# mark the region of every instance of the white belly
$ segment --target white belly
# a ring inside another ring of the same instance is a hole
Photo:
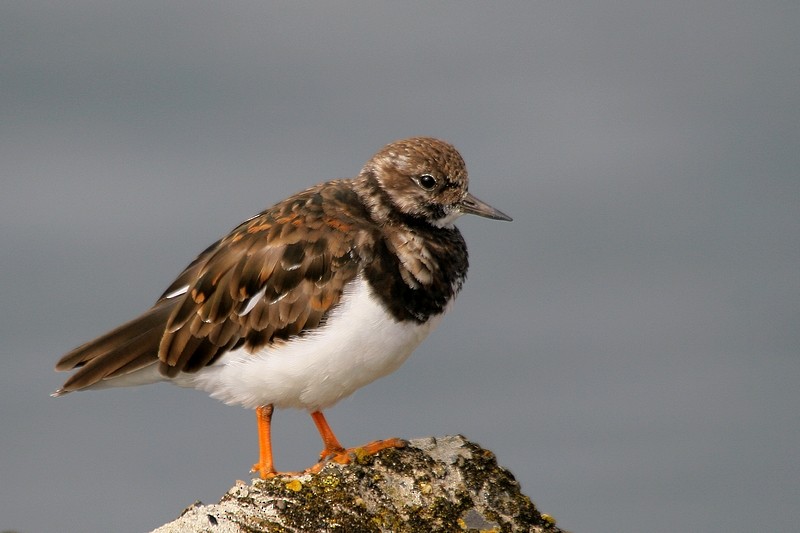
[[[213,397],[229,404],[239,404],[250,408],[270,404],[280,407],[304,408],[311,411],[325,409],[363,386],[397,369],[411,353],[438,324],[444,314],[433,317],[425,324],[396,321],[380,304],[365,281],[359,277],[345,292],[342,302],[320,329],[283,344],[279,343],[251,354],[242,348],[226,354],[212,365],[194,374],[182,374],[173,379],[177,384],[207,391]]]

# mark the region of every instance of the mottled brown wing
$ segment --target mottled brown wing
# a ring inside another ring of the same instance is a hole
[[[255,349],[281,339],[288,339],[318,326],[339,300],[345,285],[357,275],[362,261],[369,260],[373,252],[374,234],[353,192],[339,182],[330,182],[299,194],[247,221],[205,251],[182,272],[147,313],[107,334],[66,354],[55,368],[65,370],[81,367],[64,385],[63,392],[84,388],[104,379],[110,379],[158,362],[161,373],[171,378],[181,372],[194,372],[211,363],[227,350],[243,345]]]
[[[162,372],[171,377],[181,371],[194,371],[208,364],[220,351],[241,344],[254,349],[280,339],[288,339],[304,331],[317,327],[329,310],[338,303],[345,284],[357,275],[359,264],[370,251],[368,232],[354,224],[345,213],[329,213],[322,209],[323,190],[310,196],[303,196],[248,221],[222,240],[207,260],[192,266],[178,279],[187,278],[187,291],[180,304],[170,316],[158,350]]]

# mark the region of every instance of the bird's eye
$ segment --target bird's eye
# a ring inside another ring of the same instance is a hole
[[[437,184],[437,180],[433,176],[428,174],[423,175],[419,176],[418,181],[419,185],[423,188],[427,190],[432,190]]]

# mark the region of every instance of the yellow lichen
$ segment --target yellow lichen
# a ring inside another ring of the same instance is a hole
[[[285,487],[289,490],[294,491],[292,492],[297,492],[301,491],[303,487],[302,482],[297,479],[294,479],[285,484]]]
[[[325,490],[331,490],[337,487],[340,482],[338,478],[334,476],[325,476],[319,480],[320,484],[322,485]]]
[[[556,524],[556,519],[551,516],[547,514],[542,513],[541,515],[542,519],[546,522],[551,526],[555,526]]]

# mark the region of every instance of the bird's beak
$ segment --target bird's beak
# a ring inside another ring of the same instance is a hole
[[[507,221],[512,221],[512,218],[486,203],[480,200],[468,192],[461,201],[460,204],[460,209],[462,213],[468,214],[472,214],[491,219]]]

